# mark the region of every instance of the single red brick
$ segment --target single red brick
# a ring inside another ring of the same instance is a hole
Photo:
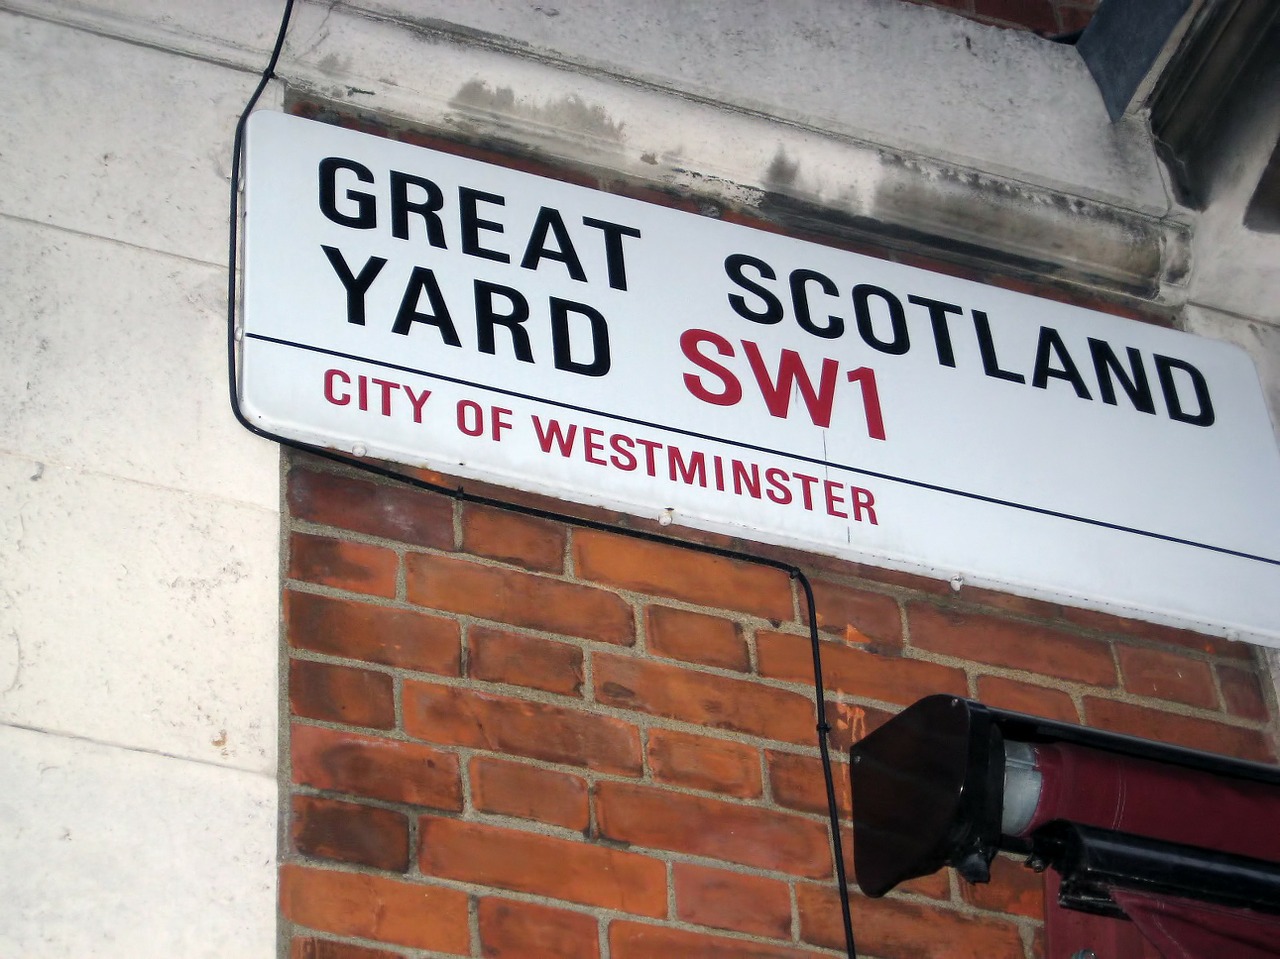
[[[407,817],[395,811],[320,797],[294,795],[292,804],[293,818],[291,834],[294,850],[306,855],[355,863],[389,871],[406,872],[409,864],[409,834]]]
[[[743,798],[758,798],[762,793],[760,754],[755,748],[744,744],[668,730],[655,728],[650,731],[647,753],[650,770],[654,780]]]
[[[1230,641],[1187,630],[1119,617],[1093,610],[1073,607],[1063,607],[1063,617],[1070,622],[1090,628],[1127,637],[1234,659],[1252,659],[1251,648],[1248,644]]]
[[[631,852],[575,841],[461,820],[424,817],[419,822],[420,849],[419,866],[424,874],[492,887],[508,889],[590,906],[656,917],[666,914],[666,867],[661,861]]]
[[[283,594],[286,626],[291,647],[423,672],[455,676],[460,673],[460,626],[455,621],[410,610],[403,610],[287,590]]]
[[[821,648],[824,683],[828,692],[907,705],[926,695],[942,692],[967,695],[967,681],[962,670],[913,659],[883,656],[836,642],[822,641]],[[760,633],[757,637],[758,670],[761,676],[793,682],[811,684],[814,678],[811,640],[807,637],[776,633]]]
[[[518,763],[485,757],[474,757],[470,765],[470,778],[473,801],[477,810],[545,822],[580,831],[585,831],[589,823],[589,789],[586,780],[581,777]]]
[[[295,532],[290,535],[288,578],[350,591],[385,597],[395,597],[397,589],[398,556],[393,550],[382,547]]]
[[[506,510],[472,504],[464,506],[462,521],[463,549],[472,554],[511,563],[535,570],[558,572],[563,570],[567,537],[567,530],[563,525]]]
[[[439,886],[295,865],[283,865],[280,871],[280,904],[285,918],[302,926],[326,932],[453,954],[470,955],[468,894]]]
[[[291,733],[291,757],[293,782],[316,788],[396,802],[454,810],[462,809],[461,781],[458,760],[454,755],[416,743],[358,735],[346,732],[294,723]]]
[[[684,863],[674,863],[673,873],[677,918],[693,924],[781,939],[789,937],[791,924],[791,903],[789,887],[786,883],[761,877]]]
[[[1024,953],[1018,928],[1014,923],[994,918],[962,915],[947,908],[889,898],[870,900],[856,895],[851,898],[851,913],[860,953],[891,959],[1023,959]],[[833,885],[802,883],[796,886],[801,941],[834,949],[844,949],[844,934],[838,895]]]
[[[896,888],[903,893],[923,896],[948,902],[951,898],[951,886],[950,875],[952,870],[947,868],[928,875],[905,881]],[[851,863],[852,851],[852,842],[850,838],[844,845],[846,852],[846,861]],[[846,875],[854,876],[855,872],[851,864]]]
[[[827,829],[817,820],[758,807],[687,795],[623,782],[605,781],[597,784],[597,821],[602,836],[640,846],[682,852],[760,868],[815,878],[831,875],[832,861]]]
[[[1115,668],[1108,644],[1048,627],[1017,622],[984,615],[948,610],[924,604],[912,604],[908,609],[911,645],[945,655],[1096,685],[1112,686],[1116,679]]]
[[[661,656],[743,672],[749,671],[750,666],[747,644],[738,625],[729,619],[657,605],[647,607],[645,613],[647,647],[649,651]]]
[[[1229,725],[1210,720],[1189,717],[1095,697],[1087,697],[1084,701],[1085,719],[1089,725],[1113,731],[1231,757],[1274,764],[1276,758],[1265,734],[1257,730]]]
[[[699,552],[673,545],[660,544],[596,531],[582,530],[574,533],[573,550],[575,569],[580,577],[615,587],[666,596],[702,605],[738,610],[776,621],[789,620],[794,616],[790,580],[785,572],[774,568]]]
[[[1204,708],[1217,707],[1217,697],[1209,665],[1202,661],[1193,660],[1176,653],[1121,646],[1117,648],[1125,689],[1136,695],[1164,699]]]
[[[417,605],[465,614],[510,625],[558,633],[620,645],[631,645],[634,641],[634,617],[630,606],[616,593],[530,573],[451,558],[414,553],[406,557],[408,600]]]
[[[597,701],[604,704],[672,718],[713,728],[726,729],[783,741],[811,744],[816,741],[816,722],[813,702],[805,695],[744,680],[697,672],[664,663],[623,656],[600,655],[593,657]]]
[[[1000,677],[982,676],[978,678],[977,692],[978,699],[987,705],[1015,712],[1076,724],[1080,722],[1077,708],[1069,695],[1059,690]]]
[[[830,814],[821,759],[790,753],[770,751],[765,752],[768,767],[771,794],[777,804],[791,809],[823,815]],[[833,761],[833,784],[841,817],[848,819],[851,815],[851,788],[848,764],[842,761]]]
[[[396,723],[392,677],[387,674],[342,666],[292,659],[289,665],[289,696],[291,712],[300,717],[382,729],[394,728]]]
[[[299,519],[428,548],[451,550],[454,544],[452,500],[443,496],[401,485],[387,484],[295,467],[289,472],[287,498],[291,514]]]
[[[1224,699],[1228,710],[1231,714],[1258,721],[1266,721],[1269,717],[1268,711],[1258,676],[1256,672],[1219,665],[1217,671]]]
[[[983,607],[993,613],[1007,613],[1020,617],[1050,621],[1063,618],[1063,604],[998,591],[965,584],[963,588],[962,597],[965,603],[971,606]]]
[[[998,855],[991,863],[991,881],[987,883],[972,883],[961,881],[960,886],[961,896],[973,906],[981,909],[1040,920],[1045,916],[1044,886],[1041,875],[1021,863]]]
[[[939,579],[875,566],[832,560],[831,571],[881,584],[915,591],[940,597],[949,597],[953,595],[953,590],[948,579]],[[819,565],[823,564],[823,558],[814,556],[806,561]]]
[[[586,711],[487,693],[470,688],[406,681],[403,688],[404,728],[409,735],[440,744],[469,747],[636,777],[643,771],[639,730],[628,722]]]
[[[478,912],[481,955],[490,959],[593,959],[599,956],[599,933],[597,920],[592,916],[530,903],[487,897],[480,899]]]
[[[819,954],[809,950],[757,943],[748,940],[708,935],[662,926],[615,920],[609,927],[610,956],[614,959],[708,959],[731,956],[735,959],[819,959]]]
[[[475,679],[523,686],[573,696],[580,695],[583,681],[583,653],[579,648],[570,644],[489,627],[473,626],[468,630],[469,654],[468,673]]]
[[[891,597],[841,584],[822,580],[813,580],[818,625],[822,631],[840,635],[846,642],[867,645],[885,653],[902,647],[902,618],[897,600]],[[807,604],[801,602],[801,622],[808,623]]]
[[[404,953],[365,947],[334,940],[311,937],[295,937],[290,942],[290,959],[404,959]]]

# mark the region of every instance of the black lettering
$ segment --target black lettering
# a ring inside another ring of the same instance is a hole
[[[854,305],[859,332],[866,343],[878,351],[894,355],[906,354],[910,346],[909,335],[901,302],[889,291],[867,284],[859,284],[853,288]],[[882,340],[877,336],[868,300],[873,296],[882,299],[888,307],[891,326],[893,336],[891,340]]]
[[[461,343],[453,323],[440,288],[432,270],[417,265],[412,271],[391,332],[407,336],[413,323],[422,323],[438,327],[444,342],[449,346],[460,347]],[[424,290],[427,294],[433,313],[425,314],[418,311],[419,299]]]
[[[550,301],[550,309],[554,364],[559,369],[589,376],[605,376],[611,368],[611,357],[607,326],[604,316],[593,308],[587,305],[552,297]],[[575,361],[571,356],[571,341],[569,316],[572,312],[587,318],[592,340],[592,360],[588,362]]]
[[[1212,425],[1216,418],[1206,381],[1202,373],[1189,363],[1178,359],[1157,354],[1153,356],[1157,374],[1169,413],[1171,419],[1199,426],[1207,427]],[[1194,391],[1198,409],[1197,413],[1189,413],[1184,410],[1177,388],[1177,382],[1174,374],[1175,370],[1180,370],[1189,377]]]
[[[791,272],[789,280],[793,305],[797,321],[800,327],[813,334],[825,338],[838,338],[843,334],[845,327],[843,317],[829,314],[827,326],[818,326],[813,323],[805,285],[810,282],[816,282],[823,292],[831,296],[839,296],[839,289],[833,281],[821,273],[806,269],[798,269]]]
[[[323,250],[345,288],[347,297],[347,319],[350,324],[365,325],[365,294],[376,277],[388,261],[382,257],[370,257],[358,275],[353,275],[340,250],[334,247],[322,245]]]
[[[985,312],[973,309],[972,313],[985,375],[1017,383],[1025,383],[1025,377],[1017,373],[1001,369],[999,366],[988,318]]]
[[[948,322],[948,314],[963,315],[962,307],[940,301],[914,295],[908,295],[908,302],[926,307],[929,313],[939,363],[943,366],[954,368],[956,364]]]
[[[510,262],[510,256],[503,252],[486,248],[480,245],[479,235],[481,231],[504,233],[504,227],[500,222],[481,219],[478,213],[478,204],[483,202],[505,207],[505,199],[501,196],[471,189],[466,187],[460,187],[459,192],[461,240],[462,250],[466,254],[504,263]]]
[[[1061,379],[1071,383],[1080,398],[1091,399],[1091,395],[1074,362],[1071,358],[1059,333],[1051,327],[1041,327],[1031,386],[1043,389],[1047,388],[1048,377]],[[1060,365],[1056,368],[1050,364],[1056,358]]]
[[[1118,405],[1112,375],[1117,378],[1136,410],[1154,415],[1156,411],[1154,400],[1140,352],[1131,346],[1127,348],[1130,372],[1126,371],[1107,342],[1094,338],[1089,338],[1088,343],[1102,401],[1110,405]]]
[[[553,208],[542,207],[532,229],[529,241],[520,264],[523,269],[537,270],[541,260],[545,258],[564,263],[571,277],[582,282],[586,282],[586,275],[559,212]],[[557,246],[553,248],[546,246],[548,232],[554,233]]]
[[[428,242],[433,248],[446,248],[443,226],[438,214],[444,203],[443,193],[435,183],[429,180],[396,171],[390,171],[390,205],[393,236],[402,239],[409,240],[409,217],[411,213],[421,216],[426,229]],[[425,199],[414,201],[409,200],[408,189],[411,185],[420,188],[425,194]]]
[[[319,162],[319,203],[322,213],[332,222],[355,229],[372,229],[376,227],[376,203],[374,195],[348,189],[344,197],[355,203],[355,213],[345,213],[337,209],[337,171],[343,170],[354,174],[359,182],[374,183],[374,176],[368,168],[354,161],[338,157],[326,157]]]
[[[627,290],[627,282],[623,248],[623,237],[641,238],[641,233],[639,229],[585,216],[582,221],[586,226],[601,230],[604,235],[609,287],[619,290]]]
[[[766,261],[744,254],[732,254],[726,258],[724,265],[726,273],[735,284],[759,296],[764,302],[764,311],[758,312],[751,309],[742,295],[730,294],[728,300],[734,311],[743,318],[762,324],[776,324],[782,320],[784,312],[782,303],[772,292],[745,277],[742,272],[744,266],[751,266],[765,279],[776,280],[776,274]]]
[[[516,289],[479,280],[474,280],[478,347],[480,351],[492,355],[496,354],[495,330],[497,326],[502,326],[508,330],[511,337],[516,358],[524,362],[534,362],[528,333],[522,325],[529,317],[529,306],[523,295]],[[510,310],[506,313],[497,313],[494,300],[495,296],[503,297],[509,302]]]

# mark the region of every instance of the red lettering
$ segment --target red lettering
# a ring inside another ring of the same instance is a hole
[[[425,403],[431,394],[431,390],[424,390],[420,395],[415,395],[411,387],[407,385],[401,385],[412,404],[414,423],[422,423],[422,414]]]
[[[601,441],[604,435],[602,430],[594,428],[584,427],[582,431],[584,450],[584,457],[587,462],[597,465],[608,466],[608,461],[602,457],[597,458],[597,454],[603,451],[603,445]]]
[[[770,468],[765,471],[765,477],[768,487],[765,492],[769,499],[780,505],[788,505],[792,500],[793,496],[790,490],[786,485],[788,474],[783,470],[776,468]]]
[[[476,437],[482,435],[484,431],[483,416],[483,409],[479,404],[473,401],[464,399],[458,402],[456,408],[456,415],[457,425],[460,431],[469,436]]]
[[[381,414],[389,417],[391,414],[391,394],[393,390],[399,388],[399,384],[381,379],[377,378],[371,378],[371,382],[381,387],[382,400],[381,407]]]
[[[867,513],[867,520],[873,525],[879,525],[874,507],[875,501],[871,492],[865,489],[857,487],[852,487],[854,515],[855,521],[863,521],[863,513]]]
[[[635,442],[645,450],[646,458],[646,473],[651,477],[656,477],[655,451],[664,445],[655,441],[636,438]]]
[[[628,472],[636,470],[638,462],[633,452],[635,443],[631,438],[622,434],[612,434],[610,438],[610,446],[614,453],[610,458],[610,463],[616,468]]]
[[[848,381],[858,383],[861,387],[868,437],[882,441],[886,439],[883,417],[874,370],[866,366],[846,373]]]
[[[771,415],[778,418],[787,418],[792,393],[798,390],[807,408],[814,425],[825,428],[830,425],[839,365],[837,360],[823,358],[819,387],[816,391],[801,358],[796,351],[785,349],[781,351],[776,380],[771,377],[756,343],[743,340],[742,344],[766,405]]]
[[[535,414],[532,418],[536,436],[543,452],[547,453],[551,451],[553,443],[558,446],[562,456],[568,457],[572,451],[577,428],[576,424],[570,424],[567,431],[563,430],[559,422],[554,419],[550,420],[545,428],[540,418]]]
[[[690,454],[687,463],[678,448],[673,446],[667,446],[668,456],[669,477],[673,482],[678,480],[690,485],[706,486],[706,472],[705,455],[700,451],[695,451]]]
[[[696,366],[719,379],[721,386],[719,393],[707,388],[697,374],[685,373],[683,377],[686,387],[693,396],[709,404],[721,406],[733,406],[742,399],[742,388],[734,374],[722,365],[699,351],[699,347],[705,344],[713,346],[719,355],[733,357],[735,352],[728,340],[718,334],[705,330],[691,329],[685,331],[680,338],[681,349],[686,357]]]
[[[734,492],[740,496],[744,491],[754,499],[761,499],[761,482],[759,465],[754,463],[747,464],[735,459],[732,463],[732,471]]]
[[[324,375],[324,395],[327,401],[334,405],[344,406],[350,404],[351,398],[350,393],[345,393],[341,396],[337,395],[334,390],[335,379],[348,386],[351,382],[350,378],[344,371],[337,369],[328,369]]]
[[[797,473],[793,473],[794,477],[800,480],[802,485],[802,495],[804,508],[808,510],[813,510],[813,498],[812,493],[813,487],[818,481],[818,477]]]
[[[512,429],[512,425],[508,417],[513,413],[509,409],[494,407],[491,410],[492,421],[491,426],[491,436],[494,441],[501,441],[501,432]]]
[[[828,480],[823,483],[826,505],[826,511],[830,515],[842,518],[848,518],[848,514],[836,508],[837,503],[841,504],[845,503],[844,497],[839,495],[837,491],[841,489],[841,484]]]

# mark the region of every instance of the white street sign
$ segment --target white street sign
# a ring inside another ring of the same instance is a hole
[[[702,528],[1280,646],[1280,458],[1256,373],[1248,355],[1231,345],[285,115],[261,111],[250,119],[247,160],[244,308],[238,391],[244,415],[262,428],[287,438],[499,483]]]

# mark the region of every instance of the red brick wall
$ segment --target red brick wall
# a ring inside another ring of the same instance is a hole
[[[294,456],[287,477],[285,629],[287,648],[289,847],[281,872],[281,905],[293,959],[359,959],[455,955],[515,958],[836,957],[842,942],[817,748],[807,629],[798,588],[785,572],[455,501]],[[1251,649],[1195,634],[898,574],[802,555],[816,589],[840,804],[848,819],[847,746],[903,706],[930,692],[955,692],[998,705],[1251,759],[1273,760],[1268,709]],[[998,860],[992,884],[972,888],[946,872],[915,881],[881,901],[853,898],[860,952],[888,959],[1030,959],[1041,954],[1039,878],[1011,861]]]
[[[947,10],[978,21],[1002,27],[1024,29],[1046,36],[1053,36],[1075,32],[1086,27],[1101,0],[907,0],[917,4]]]

